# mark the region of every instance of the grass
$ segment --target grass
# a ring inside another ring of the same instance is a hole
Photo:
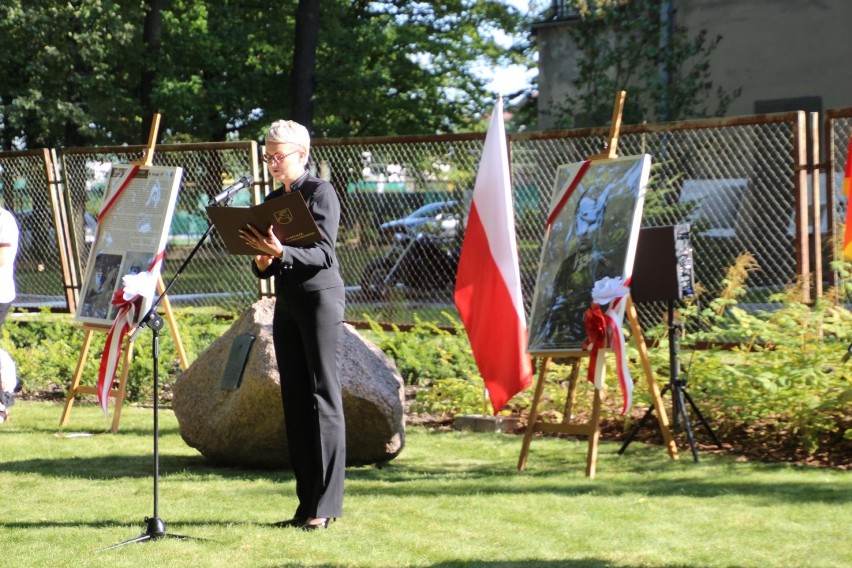
[[[688,567],[838,567],[851,565],[852,477],[840,471],[741,461],[706,453],[697,464],[686,456],[672,462],[661,447],[633,443],[622,457],[617,455],[618,444],[602,442],[596,479],[584,477],[586,443],[554,438],[534,439],[525,473],[515,470],[521,442],[518,436],[408,429],[405,450],[387,466],[348,469],[344,517],[325,531],[306,533],[269,526],[272,522],[288,518],[294,509],[294,484],[289,472],[214,467],[182,441],[173,412],[160,409],[159,514],[171,535],[190,535],[194,539],[165,539],[101,550],[143,534],[145,518],[153,515],[152,409],[126,405],[119,434],[72,435],[106,431],[110,424],[95,405],[77,402],[60,437],[57,430],[62,404],[19,400],[10,422],[0,425],[3,454],[0,477],[4,493],[0,545],[7,565],[41,567],[159,566],[178,567],[317,567],[547,568]]]

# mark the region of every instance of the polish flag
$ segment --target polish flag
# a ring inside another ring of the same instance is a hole
[[[514,395],[530,386],[532,374],[531,359],[526,352],[527,336],[517,249],[502,100],[498,98],[492,114],[478,171],[456,279],[455,302],[468,335],[474,357],[490,397],[494,413],[499,412]]]

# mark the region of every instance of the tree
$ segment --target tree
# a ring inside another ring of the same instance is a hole
[[[316,84],[315,77],[317,49],[319,34],[319,19],[320,9],[319,0],[299,0],[295,23],[295,39],[292,74],[293,102],[292,118],[306,127],[310,131],[313,125],[313,100]]]
[[[514,8],[501,2],[461,0],[409,2],[404,0],[325,2],[321,28],[320,52],[318,57],[315,132],[327,136],[358,136],[452,132],[482,128],[480,121],[493,105],[494,97],[472,70],[474,65],[527,61],[523,45],[505,51],[494,38],[494,30],[515,30],[522,26],[523,16]]]
[[[271,120],[290,117],[311,124],[314,135],[337,137],[437,133],[480,129],[494,99],[474,72],[474,65],[526,61],[529,47],[521,44],[504,50],[495,39],[497,30],[516,30],[525,22],[517,10],[503,2],[479,0],[418,1],[390,0],[283,0],[277,4],[253,0],[5,0],[0,9],[0,148],[145,143],[153,112],[162,113],[161,142],[260,139]]]
[[[112,142],[116,137],[123,140],[131,132],[125,128],[130,125],[134,135],[139,128],[126,118],[137,116],[138,95],[132,87],[131,69],[139,64],[134,23],[142,19],[138,3],[103,0],[76,1],[72,2],[4,2],[0,11],[0,74],[3,78],[0,88],[0,148],[7,149],[23,146],[31,148],[61,145],[72,146]],[[101,116],[112,116],[111,121],[102,121]],[[113,61],[122,61],[118,67]]]
[[[146,0],[147,9],[145,13],[142,36],[142,41],[145,52],[145,57],[143,61],[140,79],[140,105],[143,113],[153,116],[158,109],[154,109],[153,96],[160,53],[160,48],[162,37],[162,0]],[[146,140],[147,133],[143,124],[140,140]]]
[[[611,119],[613,94],[623,89],[629,92],[625,105],[623,119],[627,123],[670,121],[724,114],[727,107],[740,92],[728,93],[719,87],[715,92],[717,105],[712,111],[707,105],[714,93],[708,59],[722,37],[709,38],[705,29],[692,36],[686,28],[676,25],[669,0],[572,0],[579,17],[569,32],[576,45],[578,74],[574,82],[575,92],[551,110],[565,127],[604,125]]]

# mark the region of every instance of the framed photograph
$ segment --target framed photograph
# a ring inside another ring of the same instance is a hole
[[[541,254],[529,326],[528,352],[532,355],[550,355],[580,351],[586,338],[584,315],[591,302],[591,294],[595,283],[605,277],[628,279],[632,272],[641,221],[645,193],[652,159],[646,154],[612,159],[581,162],[557,167],[548,217],[548,226]]]
[[[85,272],[76,317],[79,322],[108,326],[112,324],[116,314],[112,301],[115,292],[122,287],[123,275],[148,271],[159,252],[165,250],[183,171],[180,167],[138,166],[127,164],[114,164],[107,179],[103,205],[98,221],[96,236]],[[143,315],[150,309],[151,299],[142,306],[139,315]],[[159,276],[160,262],[153,271]]]

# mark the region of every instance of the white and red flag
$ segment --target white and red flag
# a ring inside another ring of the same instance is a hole
[[[143,304],[154,296],[159,276],[160,265],[164,257],[163,251],[155,257],[148,270],[135,274],[129,274],[122,277],[123,286],[114,293],[112,304],[117,307],[117,315],[108,332],[98,374],[97,388],[96,388],[98,400],[105,415],[108,415],[108,402],[114,381],[124,340],[128,333],[137,324]]]
[[[531,359],[526,352],[527,331],[523,301],[515,230],[508,155],[503,117],[502,99],[498,99],[493,110],[478,171],[457,274],[454,299],[469,338],[474,358],[489,394],[494,413],[499,412],[514,395],[531,385],[532,375]]]

